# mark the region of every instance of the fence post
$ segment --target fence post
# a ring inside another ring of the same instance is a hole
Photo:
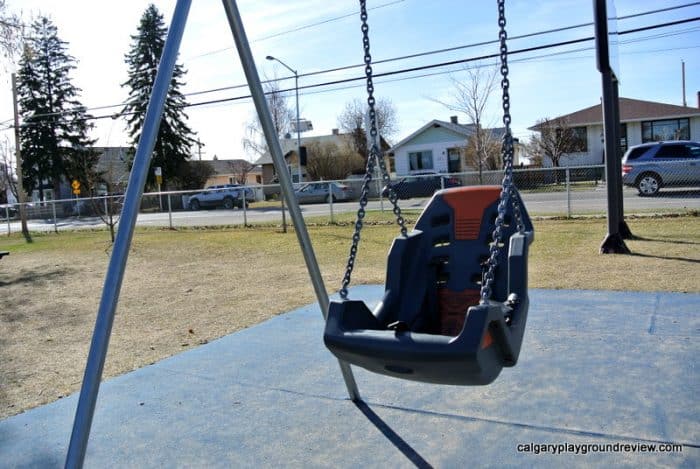
[[[171,199],[171,195],[169,192],[167,195],[168,212],[169,216],[169,229],[172,230],[174,229],[172,219],[172,212]]]
[[[384,208],[382,190],[382,186],[381,173],[379,169],[377,169],[375,178],[380,206],[380,210],[383,214]]]
[[[571,218],[572,215],[571,210],[571,196],[570,173],[570,168],[566,166],[565,173],[566,184],[567,206],[567,218]]]
[[[242,190],[242,199],[243,197],[242,204],[244,222],[244,227],[248,227],[247,220],[247,187],[243,186],[245,187]]]
[[[55,201],[52,200],[51,202],[52,206],[53,218],[54,225],[54,229],[55,233],[58,233],[57,224],[56,206]]]
[[[9,211],[9,206],[6,206],[5,209],[6,218],[7,222],[8,234],[8,238],[11,234],[11,225]]]
[[[328,197],[329,199],[330,213],[330,224],[334,223],[333,199],[333,182],[329,182],[328,185],[328,189],[329,193]]]
[[[110,216],[110,212],[108,206],[108,199],[109,195],[105,195],[104,199],[104,208],[105,218],[107,218]]]
[[[445,188],[444,177],[442,176],[440,176],[440,180],[441,190],[444,190]]]

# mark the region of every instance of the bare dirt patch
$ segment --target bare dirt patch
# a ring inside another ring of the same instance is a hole
[[[162,232],[141,232],[136,234],[128,262],[104,371],[104,378],[121,374],[254,324],[291,309],[314,302],[315,298],[293,232],[283,234],[268,228],[260,231],[253,230]],[[21,249],[4,258],[0,268],[0,418],[15,414],[32,407],[52,401],[79,390],[109,258],[109,245],[104,239],[106,233],[96,233],[73,245],[57,249],[51,246],[55,239],[72,236],[66,234],[37,237],[31,249]],[[342,238],[320,236],[317,250],[329,291],[339,286],[345,256],[331,254],[339,249],[338,243],[348,250]],[[358,268],[357,281],[378,283],[383,281],[384,265]],[[367,248],[386,243],[376,243],[368,229]]]

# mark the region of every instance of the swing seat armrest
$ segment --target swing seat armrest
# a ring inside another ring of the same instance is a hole
[[[518,233],[513,234],[510,238],[508,257],[508,294],[516,293],[520,299],[527,297],[527,290],[528,260],[529,246],[532,242],[534,238],[534,232],[530,231],[522,234]]]

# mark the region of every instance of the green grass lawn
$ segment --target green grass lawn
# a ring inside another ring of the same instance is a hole
[[[700,217],[690,216],[673,217],[632,218],[627,221],[637,239],[626,241],[634,255],[599,255],[598,249],[606,233],[606,219],[535,220],[535,241],[531,249],[529,266],[531,287],[628,290],[700,291]],[[291,229],[284,235],[276,225],[261,225],[254,227],[219,227],[182,229],[175,231],[160,229],[137,229],[133,249],[150,252],[157,257],[159,252],[197,248],[203,258],[208,258],[207,251],[225,251],[227,247],[235,247],[236,252],[257,253],[258,265],[266,255],[282,264],[302,262],[296,238]],[[34,243],[28,244],[17,234],[0,239],[0,250],[9,250],[15,256],[25,253],[40,253],[45,255],[92,251],[107,253],[110,247],[105,230],[65,232],[54,234],[34,234]],[[354,277],[359,283],[382,283],[386,254],[392,240],[399,232],[391,213],[368,213],[362,239],[357,272]],[[324,217],[307,221],[321,270],[333,277],[340,275],[347,259],[354,220],[352,213],[335,216],[336,223],[330,225]],[[408,227],[415,223],[418,211],[403,211]]]

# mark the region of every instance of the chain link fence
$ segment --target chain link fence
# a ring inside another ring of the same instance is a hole
[[[287,224],[277,185],[222,185],[199,191],[177,191],[143,194],[138,223],[143,226],[161,226],[174,228],[184,226],[244,225],[265,223]],[[604,165],[566,168],[522,168],[514,171],[514,179],[529,213],[534,216],[555,216],[604,215],[608,207]],[[25,208],[31,231],[58,231],[62,229],[114,227],[118,222],[124,195],[89,197],[26,203]],[[665,185],[653,196],[643,196],[638,189],[639,181],[629,180],[623,191],[625,214],[661,213],[686,213],[700,210],[700,176],[686,170],[678,173],[672,184]],[[445,188],[474,185],[501,185],[502,171],[473,171],[447,174],[417,174],[392,178],[391,184],[399,197],[401,206],[407,210],[420,210],[435,191]],[[302,205],[302,213],[306,216],[327,218],[332,223],[340,213],[356,211],[362,184],[362,175],[339,181],[317,181],[295,185],[297,199]],[[19,204],[2,204],[0,208],[0,233],[19,232]],[[370,185],[368,210],[391,211],[390,205],[380,179],[376,177]]]

